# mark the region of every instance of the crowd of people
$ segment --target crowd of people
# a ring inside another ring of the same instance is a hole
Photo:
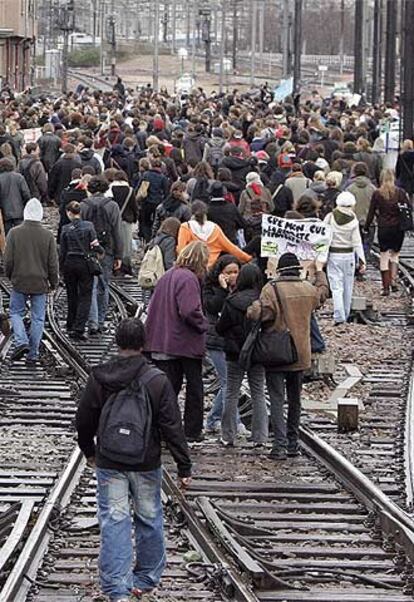
[[[395,168],[389,163],[380,128],[399,116],[395,107],[347,106],[343,100],[322,99],[316,92],[302,105],[297,98],[275,103],[267,88],[211,95],[201,89],[186,98],[171,97],[164,89],[157,95],[149,87],[133,91],[119,81],[111,94],[82,88],[59,99],[2,93],[0,103],[3,124],[0,128],[0,204],[6,238],[5,270],[13,285],[10,313],[16,345],[11,359],[27,358],[28,363],[37,363],[47,295],[58,283],[58,265],[67,290],[67,334],[82,341],[106,331],[110,280],[116,274],[140,279],[150,294],[145,327],[137,319],[121,324],[116,333],[121,355],[113,363],[94,370],[81,401],[77,422],[80,445],[91,465],[97,464],[101,526],[116,535],[130,528],[128,504],[124,503],[119,521],[114,518],[112,485],[127,501],[129,489],[135,497],[141,486],[151,491],[147,516],[137,513],[136,527],[147,531],[136,547],[155,550],[131,571],[132,547],[121,563],[110,537],[102,542],[101,567],[103,588],[113,601],[127,600],[131,590],[137,596],[157,585],[164,565],[159,499],[160,463],[159,434],[150,436],[151,462],[110,461],[94,444],[102,411],[114,390],[127,387],[141,370],[155,383],[148,387],[155,422],[177,461],[185,487],[192,471],[187,445],[201,442],[206,434],[216,434],[224,447],[235,446],[239,436],[249,436],[254,448],[265,451],[269,436],[266,390],[270,398],[272,437],[270,456],[278,462],[297,455],[302,381],[311,364],[311,353],[322,353],[326,348],[314,311],[332,296],[334,324],[344,330],[350,316],[354,277],[363,278],[377,226],[383,297],[397,290],[398,258],[410,220],[411,198],[414,191],[414,150],[412,141],[405,140]],[[262,222],[264,214],[294,220],[318,221],[329,226],[332,236],[326,261],[300,261],[292,251],[281,255],[273,268],[261,252]],[[267,333],[288,333],[296,353],[293,362],[278,363],[270,358],[255,362],[254,343],[248,361],[241,362],[252,339],[270,345]],[[210,411],[205,417],[202,372],[206,361],[216,370],[219,387]],[[240,388],[246,377],[252,400],[251,433],[247,432],[238,412]],[[42,225],[43,207],[51,205],[59,208],[58,240]],[[185,378],[183,431],[175,399],[182,391]],[[31,303],[31,329],[28,337],[23,320],[27,300]],[[40,129],[37,141],[25,143],[24,132]],[[140,275],[135,260],[137,247],[143,257]],[[288,404],[287,423],[283,411],[286,393]]]

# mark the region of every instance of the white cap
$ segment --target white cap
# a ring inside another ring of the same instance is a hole
[[[349,191],[345,191],[340,193],[336,199],[336,203],[337,207],[354,207],[356,203],[356,199],[354,195],[350,192]]]
[[[43,218],[43,208],[41,202],[36,198],[31,198],[26,204],[24,208],[24,220],[32,221],[41,222]]]

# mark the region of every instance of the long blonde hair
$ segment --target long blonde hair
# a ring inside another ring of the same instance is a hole
[[[379,192],[385,199],[390,200],[394,196],[396,188],[395,183],[395,177],[393,171],[390,169],[382,169],[380,177],[380,183]]]
[[[186,268],[190,270],[200,277],[205,274],[207,267],[209,255],[209,251],[207,246],[205,243],[198,241],[193,241],[183,248],[178,257],[175,265],[178,267]]]

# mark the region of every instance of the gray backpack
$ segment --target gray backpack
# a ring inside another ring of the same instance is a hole
[[[152,424],[152,406],[147,386],[152,379],[161,373],[158,369],[151,367],[141,376],[137,377],[125,388],[113,393],[104,404],[100,417],[98,429],[98,447],[100,455],[108,460],[127,465],[135,465],[144,462],[151,434]]]

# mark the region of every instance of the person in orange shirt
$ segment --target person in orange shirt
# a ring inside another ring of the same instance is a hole
[[[208,268],[214,265],[221,253],[227,253],[232,255],[237,258],[240,262],[245,263],[250,262],[253,257],[244,252],[227,238],[220,227],[207,219],[207,205],[201,201],[196,201],[191,205],[192,217],[189,221],[182,224],[179,231],[178,236],[177,253],[179,253],[190,243],[194,241],[199,241],[204,242],[207,246],[209,251]]]

